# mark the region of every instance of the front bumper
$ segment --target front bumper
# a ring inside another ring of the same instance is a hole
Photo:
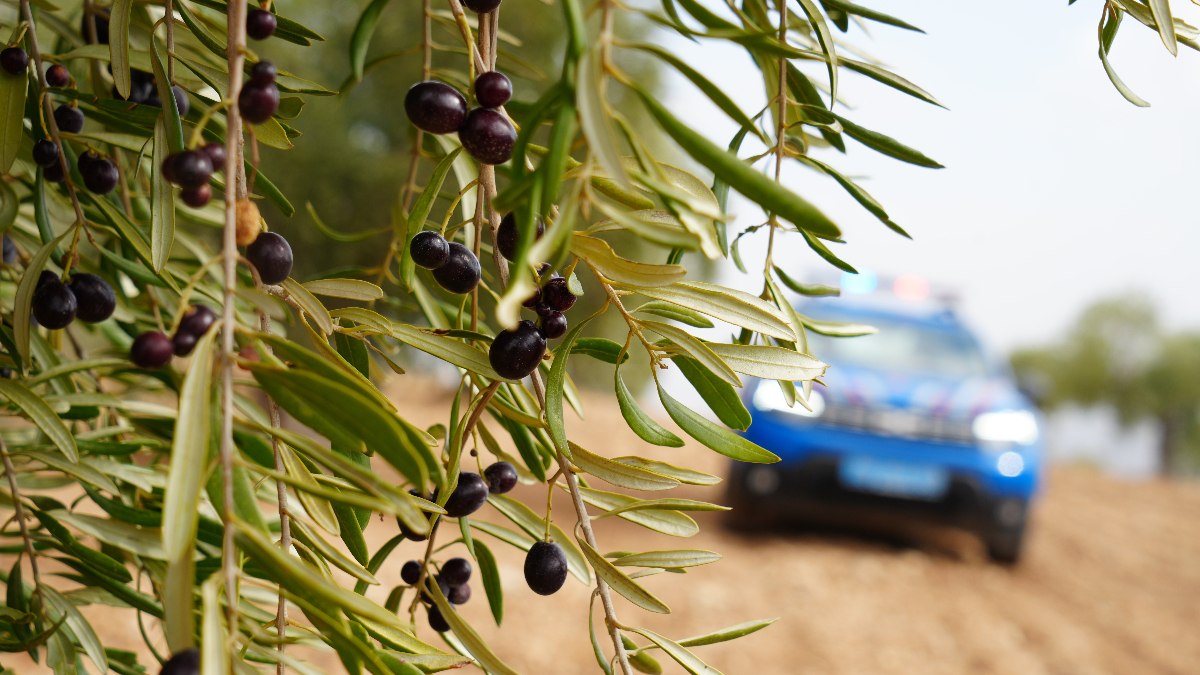
[[[729,480],[730,503],[748,516],[769,516],[774,519],[811,518],[824,521],[853,520],[884,517],[943,524],[976,532],[985,532],[997,525],[1013,527],[1024,520],[1028,501],[1022,497],[994,495],[988,492],[974,479],[968,476],[952,474],[946,491],[940,498],[929,500],[897,497],[851,489],[844,486],[839,476],[839,457],[826,455],[811,457],[803,462],[771,465],[735,464]]]
[[[1041,450],[1039,445],[991,447],[976,444],[890,436],[813,421],[795,423],[759,413],[745,437],[780,456],[781,461],[773,465],[735,465],[729,482],[730,499],[750,514],[781,516],[793,515],[814,515],[821,518],[872,514],[935,522],[977,531],[1024,522],[1026,508],[1038,489]],[[918,499],[885,495],[846,487],[839,466],[850,458],[877,460],[883,462],[934,467],[949,476],[945,491],[935,499]],[[1017,456],[1021,470],[1012,471],[1013,455]]]

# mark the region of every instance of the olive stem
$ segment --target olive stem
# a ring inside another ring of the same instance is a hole
[[[276,479],[277,509],[280,521],[280,547],[286,555],[292,545],[290,514],[288,507],[287,485],[283,482]],[[283,587],[278,588],[277,608],[275,622],[278,639],[276,649],[282,654],[285,649],[286,630],[288,619],[286,597]],[[281,441],[277,435],[272,434],[272,447],[275,470],[280,473],[286,472],[282,454],[283,450]],[[268,395],[267,402],[271,428],[278,429],[281,425],[281,416],[278,404]],[[271,320],[268,314],[260,310],[259,315],[260,330],[265,333],[269,333],[271,329]],[[286,668],[281,659],[276,668],[277,675],[284,675]]]
[[[238,255],[236,237],[236,204],[245,192],[243,164],[242,119],[238,106],[232,103],[227,109],[227,148],[225,168],[225,212],[223,236],[223,313],[220,360],[222,413],[221,418],[220,461],[223,492],[222,519],[224,530],[222,549],[222,569],[225,581],[226,621],[228,629],[232,631],[238,626],[238,563],[233,523],[234,511],[234,451],[233,433],[234,399],[233,372],[235,361],[236,314],[235,310]],[[242,87],[246,40],[245,26],[246,0],[229,0],[227,7],[227,53],[228,79],[227,96],[234,101]],[[233,670],[235,649],[226,649],[229,659],[229,668]]]
[[[21,0],[21,12],[28,27],[27,36],[39,87],[39,99],[42,104],[42,113],[51,138],[58,148],[58,156],[64,182],[76,216],[76,228],[85,227],[86,221],[71,174],[58,125],[54,115],[43,66],[43,62],[38,43],[36,26],[31,9],[29,0]],[[73,258],[79,239],[78,229],[74,236],[68,260]]]
[[[8,450],[6,442],[0,436],[0,454],[9,486],[10,493],[14,507],[14,517],[17,521],[24,545],[26,555],[29,559],[30,566],[34,582],[34,588],[33,592],[37,598],[39,613],[39,626],[41,613],[45,608],[45,603],[42,595],[40,574],[32,539],[27,528],[22,500],[16,480],[16,474]]]

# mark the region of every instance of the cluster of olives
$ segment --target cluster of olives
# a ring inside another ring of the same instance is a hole
[[[405,110],[410,120],[418,128],[434,134],[457,132],[462,147],[478,161],[484,164],[497,165],[508,161],[512,156],[517,136],[515,128],[509,119],[498,109],[512,97],[512,84],[508,77],[499,72],[491,71],[480,74],[474,84],[474,93],[479,106],[469,111],[466,98],[450,84],[436,80],[419,82],[411,87],[405,96]]]
[[[129,95],[125,99],[132,103],[161,107],[161,100],[154,75],[148,72],[136,69],[130,69],[130,88]],[[107,10],[96,9],[93,15],[96,31],[96,44],[109,44],[109,22]],[[190,102],[185,89],[173,84],[171,93],[175,100],[177,108],[181,116],[186,116],[190,109]],[[85,42],[91,43],[88,27],[88,15],[86,11],[81,20],[80,30],[81,36]],[[47,70],[47,85],[59,87],[67,85],[55,83],[51,78],[51,71]],[[113,98],[122,98],[114,85],[112,92]],[[112,73],[110,64],[108,72]]]
[[[458,484],[444,506],[447,516],[457,518],[469,515],[480,509],[487,500],[488,494],[505,494],[516,486],[518,476],[515,469],[510,463],[501,461],[493,464],[486,468],[483,476],[473,472],[460,472]],[[413,541],[424,541],[428,536],[414,532],[407,527],[401,519],[396,520],[404,536]],[[414,496],[425,498],[427,496],[414,489],[409,491]],[[430,499],[437,500],[436,490]]]
[[[226,150],[222,143],[213,142],[192,150],[186,150],[168,155],[162,162],[162,174],[170,182],[182,188],[181,197],[188,206],[200,209],[212,199],[211,177],[216,172],[223,171],[226,161]]]
[[[79,169],[89,189],[100,194],[108,193],[116,184],[116,167],[108,160],[98,163],[91,163],[80,156]],[[34,143],[32,155],[35,163],[44,169],[44,179],[53,182],[61,182],[64,178],[63,168],[60,162],[60,152],[57,144],[48,139],[40,139]],[[27,71],[30,60],[25,50],[17,45],[0,50],[0,68],[10,75],[19,76]],[[61,104],[54,112],[55,122],[60,130],[69,133],[79,133],[83,128],[84,114],[73,104]],[[61,64],[52,64],[45,73],[47,85],[55,87],[66,87],[72,85],[69,71]],[[87,164],[90,170],[84,169]]]
[[[524,319],[514,328],[503,331],[496,336],[489,350],[489,362],[500,376],[510,379],[521,379],[534,372],[544,355],[548,340],[563,337],[569,324],[564,313],[576,303],[576,297],[569,289],[567,280],[555,273],[541,285],[530,298],[525,301],[524,306],[535,311],[539,318],[539,323]],[[515,259],[518,239],[518,233],[515,214],[509,212],[502,220],[497,232],[496,245],[502,255],[509,260]],[[545,233],[544,222],[539,218],[536,222],[535,240]],[[548,271],[549,265],[543,265],[542,274]]]
[[[130,95],[126,98],[129,102],[148,105],[155,107],[161,107],[162,103],[157,90],[157,83],[153,74],[148,72],[135,69],[131,69],[130,76]],[[172,85],[171,92],[176,104],[177,109],[181,117],[186,116],[190,110],[190,101],[186,91],[178,85]],[[114,98],[121,97],[114,85],[112,92]]]
[[[132,344],[130,351],[131,362],[142,368],[153,369],[165,366],[173,356],[187,356],[193,351],[200,338],[212,328],[217,318],[215,311],[204,305],[195,305],[190,308],[181,319],[173,337],[168,337],[161,331],[148,331],[139,335]]]
[[[120,173],[115,163],[110,159],[89,150],[79,155],[77,162],[77,168],[83,180],[85,187],[91,192],[98,195],[108,194],[116,188],[120,178]]]
[[[278,108],[280,100],[279,90],[276,84],[277,70],[271,62],[261,61],[250,67],[248,82],[242,87],[238,97],[238,107],[243,117],[248,121],[254,124],[259,124],[265,122],[273,116]]]
[[[77,318],[88,323],[96,323],[108,319],[115,310],[116,298],[112,287],[103,279],[93,274],[83,273],[73,273],[68,283],[64,283],[56,274],[44,270],[38,278],[32,301],[32,314],[39,324],[50,329],[64,329]]]
[[[448,242],[440,233],[432,231],[422,231],[414,236],[410,244],[410,256],[415,264],[431,270],[435,279],[441,287],[450,292],[458,294],[470,293],[478,284],[481,277],[481,268],[480,261],[470,249],[458,242]]]
[[[469,561],[459,556],[448,560],[442,565],[439,573],[432,578],[441,592],[452,605],[460,605],[465,603],[471,598],[471,590],[468,584],[472,573],[472,567]],[[444,632],[451,629],[441,612],[427,592],[422,588],[421,597],[427,606],[429,624],[435,631]],[[421,579],[422,565],[419,560],[408,560],[401,568],[401,579],[411,586],[417,584]]]

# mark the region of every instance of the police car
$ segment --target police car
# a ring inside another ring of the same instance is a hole
[[[876,334],[849,338],[812,336],[809,351],[830,365],[822,384],[814,384],[805,406],[789,406],[777,382],[760,381],[746,388],[746,402],[754,420],[744,436],[781,457],[776,465],[735,464],[728,485],[733,525],[759,523],[781,515],[847,515],[870,514],[928,519],[967,529],[980,535],[992,560],[1014,564],[1020,556],[1030,505],[1037,492],[1043,451],[1037,411],[1020,391],[1006,365],[988,355],[974,334],[949,307],[928,301],[928,285],[908,276],[883,284],[873,276],[861,274],[843,278],[843,297],[808,301],[797,310],[819,321],[868,324],[878,329]]]

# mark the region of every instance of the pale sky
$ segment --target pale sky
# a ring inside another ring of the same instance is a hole
[[[1110,84],[1097,57],[1096,28],[1102,3],[1031,0],[988,4],[946,0],[892,3],[875,0],[865,3],[896,14],[927,31],[925,35],[874,24],[869,37],[852,28],[850,39],[937,97],[949,111],[924,104],[853,73],[843,73],[839,89],[855,108],[839,111],[860,124],[892,136],[943,163],[945,170],[922,169],[883,157],[847,138],[848,155],[825,151],[817,156],[859,180],[915,238],[910,242],[890,232],[828,179],[799,167],[785,174],[789,186],[820,206],[841,225],[850,244],[836,248],[852,265],[882,274],[918,273],[961,294],[961,309],[992,346],[1003,349],[1055,339],[1087,302],[1132,288],[1150,294],[1169,327],[1200,330],[1200,228],[1194,207],[1200,186],[1200,55],[1185,47],[1172,59],[1154,32],[1126,17],[1110,58],[1128,85],[1153,105],[1148,109],[1132,107]],[[681,57],[710,75],[751,114],[761,106],[765,94],[742,51],[672,42]],[[687,111],[695,126],[723,144],[732,135],[733,125],[682,78],[674,78],[670,102],[675,111]],[[797,251],[791,271],[811,279],[826,266],[795,237],[784,240]],[[745,200],[730,203],[743,227],[760,218]],[[742,246],[749,267],[759,264],[764,236]],[[1197,24],[1200,11],[1189,2],[1174,1],[1175,13]],[[761,273],[727,281],[756,292],[761,288]]]

